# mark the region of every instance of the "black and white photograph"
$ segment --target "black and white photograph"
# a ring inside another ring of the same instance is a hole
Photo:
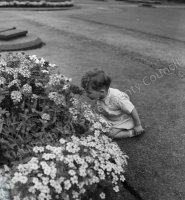
[[[185,200],[185,0],[0,0],[0,200]]]

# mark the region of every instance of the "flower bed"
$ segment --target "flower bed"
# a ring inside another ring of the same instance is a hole
[[[46,0],[38,1],[34,0],[36,1],[24,1],[18,0],[20,1],[15,0],[17,1],[3,1],[1,2],[0,0],[0,7],[70,7],[74,5],[74,2],[70,0],[56,1],[50,1]]]
[[[6,159],[10,170],[6,165],[0,176],[0,182],[6,189],[10,186],[14,200],[61,199],[67,200],[80,199],[86,197],[94,199],[105,198],[104,187],[112,188],[115,192],[119,192],[119,183],[124,180],[124,171],[127,156],[122,152],[118,145],[105,135],[109,130],[108,124],[98,115],[93,111],[90,105],[82,101],[83,91],[75,85],[72,84],[70,79],[56,71],[57,66],[35,56],[30,56],[23,53],[9,53],[0,59],[0,133],[0,141],[1,151]]]

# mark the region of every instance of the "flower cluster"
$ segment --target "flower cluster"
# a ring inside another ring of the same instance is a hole
[[[71,99],[73,105],[70,109],[69,107],[69,111],[72,116],[72,120],[75,124],[82,125],[86,130],[88,135],[91,133],[96,135],[97,136],[101,135],[99,134],[101,133],[105,134],[109,132],[110,126],[105,119],[95,112],[93,110],[90,104],[83,102],[80,101],[74,97],[74,98]]]
[[[44,86],[48,81],[52,75],[51,74],[53,70],[56,66],[52,65],[47,62],[42,58],[37,58],[35,55],[31,56],[26,55],[23,53],[19,53],[15,54],[9,53],[6,57],[2,58],[1,57],[0,68],[0,84],[3,91],[10,94],[9,98],[7,95],[6,96],[6,98],[7,103],[11,103],[12,101],[15,103],[20,102],[21,104],[22,100],[23,102],[24,96],[31,95],[39,95],[45,90]],[[7,106],[7,107],[11,105],[12,106],[11,104]]]
[[[0,137],[0,143],[3,155],[10,161],[12,168],[6,177],[12,189],[14,200],[48,200],[52,199],[71,200],[79,200],[84,197],[91,198],[92,191],[96,191],[99,197],[94,199],[105,199],[105,193],[103,188],[108,186],[118,193],[120,181],[124,181],[124,171],[127,157],[121,150],[118,145],[105,135],[109,130],[109,125],[100,115],[96,114],[91,106],[83,101],[82,91],[79,87],[72,84],[70,79],[59,73],[56,73],[56,65],[48,62],[43,59],[36,56],[29,56],[22,53],[8,53],[6,57],[0,59],[0,88],[1,92],[0,107],[1,132]]]
[[[56,105],[60,105],[61,104],[65,105],[65,97],[62,95],[56,92],[50,92],[48,95],[48,97],[49,99],[54,101]]]
[[[69,78],[68,78],[64,76],[61,74],[52,74],[52,76],[51,74],[49,78],[50,78],[48,85],[57,86],[55,85],[60,85],[62,81],[63,82],[69,82],[73,79]]]
[[[32,93],[32,87],[30,85],[26,84],[22,86],[22,92],[23,94],[27,94]]]
[[[21,1],[15,0],[17,1],[8,1],[0,2],[0,7],[13,7],[17,6],[22,7],[66,7],[73,6],[74,2],[70,0],[64,0],[60,2],[58,1],[54,2],[56,1],[46,1],[48,0],[44,1],[45,0],[40,1],[34,0],[36,1],[28,1],[30,0],[25,1]]]
[[[114,188],[115,192],[119,192],[119,185],[120,181],[124,181],[124,167],[127,163],[126,161],[127,157],[121,150],[116,143],[112,142],[107,136],[91,136],[79,138],[73,135],[70,139],[61,139],[59,143],[54,146],[48,145],[45,147],[34,147],[33,150],[35,154],[29,162],[25,164],[20,164],[13,170],[13,176],[10,181],[16,191],[16,195],[14,195],[14,200],[22,199],[35,200],[65,199],[78,200],[83,196],[87,195],[88,191],[91,186],[101,185],[101,183],[106,182]],[[101,190],[99,190],[99,197],[103,199],[105,198],[105,193]]]
[[[73,125],[65,125],[71,122],[71,120],[68,116],[68,109],[72,106],[71,99],[80,94],[80,90],[75,87],[71,84],[71,79],[57,72],[57,66],[48,62],[44,58],[39,58],[35,55],[30,56],[23,53],[9,53],[0,57],[0,87],[1,93],[0,106],[4,111],[0,113],[3,123],[0,138],[0,144],[3,150],[3,154],[12,162],[31,155],[32,147],[38,142],[37,139],[39,137],[40,142],[43,146],[49,142],[55,142],[59,136],[60,137],[67,132],[66,127],[71,131]],[[51,137],[50,130],[57,136],[55,138]],[[70,134],[75,134],[74,132]]]
[[[50,119],[50,115],[46,113],[42,114],[41,118],[44,120],[49,121]]]
[[[13,101],[14,102],[20,102],[22,98],[22,95],[20,91],[12,91],[11,94],[11,98]]]

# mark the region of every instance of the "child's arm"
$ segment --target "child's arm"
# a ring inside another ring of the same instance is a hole
[[[131,113],[131,116],[134,122],[134,126],[135,124],[134,129],[137,134],[138,134],[142,133],[144,130],[141,125],[141,122],[138,114],[136,109],[134,108]]]

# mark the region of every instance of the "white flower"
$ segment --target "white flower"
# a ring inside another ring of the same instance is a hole
[[[62,188],[60,184],[60,182],[56,182],[56,181],[52,179],[51,181],[50,179],[50,184],[54,189],[55,187],[55,191],[59,194],[60,192],[61,194]]]
[[[33,164],[30,164],[30,168],[34,170],[36,170],[40,167],[35,163],[31,163]]]
[[[59,155],[61,152],[62,148],[58,147],[59,148],[55,148],[52,150],[54,154],[55,153],[57,155]]]
[[[33,177],[32,182],[36,184],[39,182],[39,179],[35,177]]]
[[[56,104],[57,105],[61,105],[59,104],[66,105],[65,100],[65,96],[60,94],[56,92],[50,92],[48,95],[48,97],[49,99],[54,101]]]
[[[51,150],[52,150],[53,147],[49,145],[48,146],[47,144],[46,149]]]
[[[123,183],[125,181],[125,177],[122,175],[121,174],[120,179]]]
[[[30,162],[34,162],[38,163],[38,158],[34,157],[32,157],[30,161]]]
[[[38,181],[40,182],[36,182],[34,186],[37,190],[41,190],[43,186],[42,182]]]
[[[16,101],[19,102],[21,101],[22,97],[22,95],[20,91],[12,91],[11,94],[11,99],[15,101],[16,103]]]
[[[43,147],[39,147],[35,146],[37,147],[33,147],[33,151],[36,153],[45,151],[44,150],[44,148]]]
[[[44,185],[47,185],[49,182],[49,178],[47,177],[42,177],[42,181]]]
[[[59,74],[53,74],[51,75],[50,75],[49,79],[49,83],[47,84],[52,85],[54,86],[55,85],[60,85],[61,81],[65,79],[64,78],[63,75]]]
[[[66,150],[69,152],[74,153],[79,151],[80,149],[78,145],[71,142],[68,142],[66,146]]]
[[[36,55],[32,55],[28,57],[37,64],[39,64],[39,60]]]
[[[30,78],[31,74],[31,73],[27,67],[23,66],[21,66],[18,70],[18,71],[22,76],[26,78]]]
[[[32,87],[30,85],[26,84],[24,86],[23,84],[22,91],[24,93],[31,93],[32,91]]]
[[[58,141],[62,144],[66,143],[66,140],[62,138]]]
[[[67,191],[71,186],[70,180],[66,180],[65,182],[64,180],[64,186]]]
[[[46,196],[44,193],[40,193],[38,197],[39,200],[45,200]]]
[[[31,55],[28,57],[32,60],[34,60],[38,59],[36,55]]]
[[[48,98],[52,100],[56,98],[58,94],[57,92],[51,92],[48,94]]]
[[[86,168],[80,167],[79,172],[80,176],[86,177],[85,176],[87,175],[86,170]]]
[[[49,65],[51,68],[55,68],[56,66],[57,65],[53,64],[50,63]]]
[[[50,115],[46,113],[42,114],[41,118],[44,120],[49,121],[50,119]]]
[[[119,192],[119,188],[120,187],[116,186],[114,188],[113,186],[113,190],[116,192]]]
[[[56,158],[56,155],[54,154],[48,153],[44,153],[42,156],[43,159],[48,160],[55,158]]]
[[[57,170],[56,169],[55,167],[51,167],[51,171],[50,176],[52,179],[55,179]]]
[[[72,176],[76,174],[77,173],[73,170],[69,170],[68,173]]]
[[[49,175],[50,175],[51,171],[52,170],[48,167],[44,169],[44,174]]]
[[[100,193],[100,197],[103,199],[105,199],[105,193],[101,192],[103,193]]]
[[[14,184],[19,181],[22,176],[22,174],[17,172],[15,172],[14,177],[12,179],[13,184]]]
[[[51,186],[55,187],[57,184],[55,180],[51,180],[49,181],[51,185]]]
[[[29,179],[25,176],[21,176],[23,177],[20,177],[19,181],[22,183],[26,183],[28,180]]]
[[[72,176],[70,179],[73,184],[76,184],[74,183],[78,184],[78,177],[76,176]]]

